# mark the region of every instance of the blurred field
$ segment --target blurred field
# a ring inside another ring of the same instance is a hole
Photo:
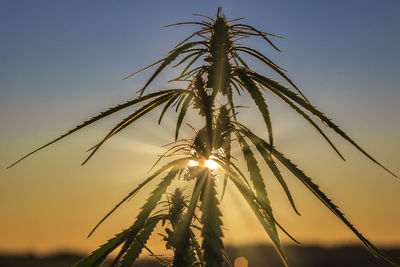
[[[382,260],[374,258],[369,252],[362,247],[358,246],[351,246],[326,248],[314,246],[301,247],[287,246],[286,250],[290,264],[294,267],[352,267],[356,266],[371,267],[384,267],[390,265]],[[18,255],[4,254],[0,253],[0,267],[59,267],[70,266],[81,259],[83,255],[67,253],[61,253],[40,257],[33,255]],[[271,246],[263,245],[253,246],[233,247],[227,247],[226,250],[233,263],[239,257],[243,257],[247,259],[249,267],[281,267],[283,266],[275,252]],[[160,266],[158,263],[150,259],[146,258],[139,261],[134,265],[138,267],[152,267]],[[400,248],[392,248],[386,249],[384,251],[400,263]],[[243,265],[237,265],[237,267],[246,267]]]

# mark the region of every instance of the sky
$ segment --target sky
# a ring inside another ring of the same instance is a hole
[[[399,121],[400,25],[398,21],[400,4],[397,0],[375,1],[242,1],[236,0],[174,1],[23,1],[1,0],[0,5],[0,186],[0,251],[46,253],[61,250],[89,252],[132,223],[152,184],[110,218],[90,239],[86,235],[104,214],[146,177],[148,170],[163,150],[161,146],[172,141],[176,114],[171,112],[159,127],[154,120],[156,113],[115,137],[84,166],[80,166],[86,155],[85,151],[98,141],[122,116],[118,115],[79,132],[27,159],[11,169],[5,168],[15,160],[106,108],[133,98],[151,72],[123,81],[123,77],[162,58],[180,41],[197,28],[190,26],[163,29],[166,24],[197,19],[192,13],[214,16],[220,5],[228,18],[245,17],[244,23],[286,37],[275,41],[283,53],[275,52],[261,40],[253,39],[245,44],[259,49],[288,71],[288,75],[312,102],[336,122],[355,140],[391,171],[400,176],[400,126]],[[277,147],[318,183],[365,236],[380,246],[400,245],[400,212],[397,206],[400,202],[400,181],[384,171],[331,131],[326,131],[346,157],[343,162],[314,130],[276,99],[269,97]],[[297,217],[279,186],[264,167],[262,168],[274,211],[281,224],[303,244],[331,245],[357,243],[355,236],[292,176],[285,176],[301,214]],[[226,244],[269,243],[268,238],[235,190],[228,185],[228,194],[221,203]],[[261,136],[266,133],[251,109],[247,109],[239,116]],[[172,87],[165,82],[177,72],[172,68],[160,76],[149,89],[155,90]],[[155,236],[150,244],[160,251],[159,237]],[[181,136],[191,136],[190,128],[184,128]],[[253,61],[254,68],[267,72]],[[242,104],[250,103],[244,96]],[[283,243],[290,242],[282,236]]]

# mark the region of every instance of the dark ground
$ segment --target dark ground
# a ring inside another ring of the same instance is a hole
[[[340,247],[330,248],[314,247],[310,246],[306,247],[287,246],[286,250],[289,262],[292,267],[356,267],[360,266],[365,267],[381,267],[389,266],[391,265],[382,260],[374,258],[365,248],[357,246]],[[32,255],[9,255],[0,253],[0,267],[59,267],[70,266],[81,259],[83,255],[61,253],[44,257],[39,257]],[[236,248],[230,247],[225,248],[233,263],[236,257],[245,257],[249,263],[249,267],[281,267],[283,266],[272,246],[260,245],[258,246],[245,246]],[[133,265],[139,267],[152,267],[161,266],[151,260],[142,260]],[[400,248],[394,249],[386,249],[385,252],[398,262],[400,262]]]

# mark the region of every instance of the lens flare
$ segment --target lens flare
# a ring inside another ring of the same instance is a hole
[[[205,162],[205,167],[210,168],[208,169],[214,170],[219,167],[218,163],[211,159],[207,160]]]
[[[199,163],[198,162],[193,160],[189,160],[188,165],[190,167],[200,166],[199,165]]]

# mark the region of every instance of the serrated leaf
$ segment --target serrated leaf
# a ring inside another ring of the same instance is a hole
[[[250,30],[255,32],[256,33],[270,44],[273,48],[279,52],[282,52],[266,37],[262,32],[251,26],[244,24],[236,24],[232,26],[236,27],[241,26],[246,28]]]
[[[113,114],[135,105],[154,98],[170,94],[170,93],[180,91],[180,89],[170,89],[172,90],[167,90],[149,94],[145,96],[128,101],[125,103],[111,108],[106,111],[102,112],[101,113],[82,123],[66,133],[46,144],[25,155],[17,161],[7,167],[8,168],[12,167],[26,158],[31,155],[58,141],[83,128],[92,124]]]
[[[236,116],[235,107],[233,100],[233,93],[232,86],[233,85],[229,84],[227,92],[227,98],[231,111],[233,117],[235,121],[237,120]]]
[[[231,158],[231,133],[229,132],[226,136],[226,138],[223,144],[224,152],[226,156],[226,160],[228,164],[228,168]],[[228,181],[228,176],[225,172],[224,174],[224,178],[222,191],[221,196],[221,202],[223,198],[224,197]]]
[[[161,64],[149,79],[141,90],[139,90],[141,96],[143,94],[145,90],[150,84],[158,75],[161,71],[177,58],[177,57],[183,53],[185,53],[185,50],[197,45],[204,45],[205,43],[201,41],[196,41],[198,42],[194,42],[186,43],[172,50],[167,57],[163,59]]]
[[[399,266],[398,264],[385,254],[377,248],[358,231],[345,217],[335,204],[320,190],[318,186],[312,182],[311,178],[304,174],[300,169],[281,153],[271,146],[264,140],[252,134],[253,138],[257,139],[257,142],[261,144],[265,149],[267,149],[291,172],[318,198],[325,206],[329,208],[331,212],[337,216],[362,242],[372,254],[385,260],[389,262],[395,266]]]
[[[189,64],[186,65],[186,66],[181,73],[179,77],[183,77],[186,73],[187,71],[204,53],[200,53],[190,61]]]
[[[82,264],[77,267],[94,266],[100,266],[98,265],[89,265],[92,264],[100,264],[106,257],[109,253],[120,245],[125,241],[127,245],[122,248],[120,253],[115,261],[116,262],[121,255],[128,249],[128,245],[136,238],[138,234],[143,228],[150,214],[154,209],[164,193],[181,168],[183,168],[186,164],[182,166],[181,164],[176,164],[172,169],[164,178],[150,195],[150,196],[142,207],[138,215],[136,220],[132,226],[126,231],[126,235],[124,234],[123,238],[115,238],[107,243],[106,248],[102,248],[94,252],[87,258],[82,261],[83,266]]]
[[[202,190],[205,180],[200,173],[196,180],[196,183],[194,187],[189,205],[186,213],[181,221],[176,225],[174,233],[174,243],[177,245],[175,249],[173,264],[174,267],[186,266],[191,264],[191,260],[189,256],[190,252],[188,249],[190,249],[190,226],[197,206],[198,200]]]
[[[247,165],[247,168],[250,174],[250,178],[256,193],[257,198],[260,200],[269,211],[272,215],[272,210],[263,179],[255,157],[249,146],[245,140],[241,135],[238,135],[238,140],[241,147],[242,152]],[[274,223],[271,227],[276,231]]]
[[[160,97],[156,99],[145,105],[124,119],[113,128],[99,143],[92,148],[92,151],[82,164],[83,165],[90,159],[107,140],[122,130],[154,109],[171,99],[173,96],[172,94],[168,94]]]
[[[135,225],[140,225],[145,223],[150,214],[154,209],[169,185],[170,185],[172,181],[180,170],[186,166],[186,164],[175,164],[169,172],[150,195],[145,204],[143,205],[139,214],[136,221],[133,226],[135,229]]]
[[[276,165],[269,152],[269,151],[264,148],[254,136],[250,130],[246,129],[246,131],[241,132],[243,133],[248,137],[255,146],[270,169],[278,181],[281,185],[289,201],[295,212],[299,215],[300,215],[296,207],[289,189],[285,181]]]
[[[186,42],[193,37],[199,34],[205,30],[200,30],[198,31],[193,33],[186,38],[175,46],[175,48],[180,46],[181,45]]]
[[[187,61],[188,59],[194,56],[197,56],[194,58],[197,58],[206,52],[205,51],[204,49],[192,49],[190,50],[186,50],[186,52],[193,51],[194,51],[194,52],[184,57],[183,59],[173,66],[173,68],[175,68]]]
[[[203,226],[202,233],[203,240],[202,245],[204,252],[204,259],[206,267],[217,266],[222,266],[223,258],[223,244],[222,239],[223,235],[221,227],[222,225],[221,217],[222,215],[218,208],[219,202],[217,198],[217,193],[215,189],[214,181],[213,181],[210,173],[206,178],[201,198],[201,204],[200,208],[202,212],[201,222]]]
[[[140,184],[132,191],[117,204],[111,211],[106,214],[92,230],[89,234],[88,237],[90,237],[94,232],[111,214],[125,202],[129,199],[133,197],[136,193],[148,183],[160,175],[167,170],[173,167],[178,165],[182,165],[185,166],[185,165],[188,160],[186,159],[178,159],[164,165],[153,174]]]
[[[271,145],[273,142],[272,124],[271,121],[268,107],[264,99],[260,90],[254,82],[247,76],[246,72],[241,69],[236,69],[236,73],[237,73],[240,80],[242,81],[243,85],[250,94],[262,115],[268,130],[269,138]]]
[[[314,184],[311,179],[302,172],[297,166],[290,162],[290,160],[285,157],[279,152],[273,148],[271,148],[271,153],[283,164],[307,187],[310,191],[344,223],[362,242],[366,247],[372,254],[385,260],[392,264],[394,266],[400,266],[392,259],[376,247],[359,232],[345,217],[335,204],[319,189],[318,185]]]
[[[204,258],[204,256],[201,249],[200,245],[197,240],[195,235],[191,229],[190,232],[190,242],[191,246],[195,249],[197,257],[199,261],[199,262],[203,262]]]
[[[185,116],[191,101],[193,97],[193,94],[189,94],[191,95],[186,96],[186,98],[183,103],[182,106],[181,110],[178,117],[175,134],[175,142],[178,138],[180,127]]]
[[[320,111],[293,92],[276,82],[266,77],[253,72],[249,74],[260,79],[259,80],[263,82],[266,87],[272,91],[277,91],[283,94],[300,105],[311,113],[323,122],[327,126],[333,130],[343,138],[353,145],[355,147],[363,154],[375,163],[392,175],[396,177],[396,175],[381,164],[370,155],[364,150],[343,131]]]
[[[76,267],[93,267],[100,266],[100,265],[111,252],[124,242],[127,238],[128,229],[123,231],[115,236],[115,237],[111,239],[106,243],[100,246],[100,248],[91,253],[89,256],[80,261],[73,266]]]
[[[277,73],[285,80],[302,96],[305,101],[309,102],[309,101],[296,85],[282,72],[281,68],[274,63],[264,55],[256,50],[248,47],[236,47],[235,50],[243,52],[252,56],[256,58],[268,66],[272,69]],[[247,68],[249,67],[244,66]]]
[[[219,113],[217,117],[216,118],[215,124],[215,128],[213,132],[212,139],[213,148],[218,148],[223,147],[224,140],[228,132],[229,114],[227,109],[225,105],[224,105],[219,108]]]
[[[252,191],[231,171],[228,169],[224,169],[228,174],[232,181],[244,198],[252,210],[258,220],[270,238],[277,252],[285,266],[288,266],[287,259],[284,251],[281,245],[279,237],[274,226],[276,224],[282,229],[283,229],[269,213],[269,216],[265,216],[260,212],[260,208],[255,201],[256,197]]]
[[[129,267],[133,265],[133,264],[139,256],[146,243],[157,224],[159,220],[153,220],[153,221],[147,224],[143,229],[137,236],[134,241],[130,246],[122,260],[120,264],[120,267]]]
[[[339,151],[336,147],[325,134],[319,126],[302,110],[298,107],[288,98],[278,91],[274,91],[273,93],[281,99],[306,120],[318,131],[329,144],[340,157],[344,160],[345,160],[341,153]],[[262,81],[255,77],[255,80],[261,84],[262,86]]]
[[[158,119],[158,124],[160,124],[162,120],[163,117],[168,109],[176,100],[179,96],[180,95],[176,95],[172,97],[166,104],[162,110],[160,114],[159,121]]]
[[[131,229],[129,233],[128,240],[131,242],[136,238],[138,234],[143,228],[148,218],[151,213],[155,208],[158,202],[179,171],[183,166],[175,166],[169,172],[150,195],[150,196],[146,201],[146,203],[142,206],[141,210],[138,215],[136,220],[130,228]],[[124,252],[129,248],[126,246],[121,249],[121,253],[117,256],[122,256]],[[129,243],[126,244],[130,245]]]

